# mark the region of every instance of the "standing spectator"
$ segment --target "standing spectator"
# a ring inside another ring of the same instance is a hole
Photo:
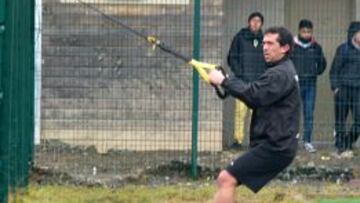
[[[349,27],[348,32],[348,37],[347,41],[338,47],[333,61],[330,73],[331,89],[333,90],[335,99],[335,146],[337,149],[337,154],[341,157],[350,158],[353,156],[352,145],[358,138],[360,130],[360,22],[352,22]],[[346,122],[349,112],[351,112],[353,121],[351,129],[347,132],[346,127]]]
[[[299,30],[298,34],[294,39],[295,44],[292,59],[299,77],[299,81],[302,101],[303,109],[303,135],[304,147],[307,151],[312,153],[317,151],[312,144],[313,118],[313,114],[315,107],[317,76],[322,74],[326,67],[326,60],[323,53],[321,45],[316,42],[313,36],[313,24],[310,20],[304,19],[299,22]]]
[[[233,39],[228,55],[228,64],[235,76],[241,79],[246,82],[251,82],[257,79],[261,74],[265,72],[265,67],[266,67],[262,49],[262,42],[263,38],[262,27],[264,22],[264,18],[262,14],[258,12],[253,12],[248,18],[248,27],[242,29],[237,33]],[[251,111],[247,105],[243,102],[237,99],[235,104],[234,131],[234,138],[235,142],[233,143],[232,148],[239,148],[243,142],[245,133],[245,126],[247,115],[251,115]]]

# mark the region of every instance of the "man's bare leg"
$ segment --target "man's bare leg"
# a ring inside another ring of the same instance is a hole
[[[221,171],[217,179],[217,192],[215,196],[215,203],[234,203],[235,201],[235,192],[237,184],[237,182],[235,178],[228,172],[226,170],[222,170],[224,171]]]

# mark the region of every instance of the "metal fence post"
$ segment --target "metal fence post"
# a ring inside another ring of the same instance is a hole
[[[198,74],[194,69],[193,74],[193,92],[192,99],[193,97],[192,104],[192,140],[192,154],[191,158],[192,162],[192,175],[195,179],[196,178],[198,174],[197,168],[198,134],[199,99],[199,76]],[[198,59],[200,58],[200,54],[201,20],[201,0],[195,0],[194,3],[193,26],[193,57],[194,59]]]
[[[4,45],[5,29],[5,25],[6,7],[5,0],[0,0],[0,202],[7,202],[8,188],[8,177],[7,175],[8,171],[6,166],[8,165],[7,157],[8,151],[8,147],[7,142],[8,140],[4,133],[3,116],[3,104],[2,106],[3,100],[3,88],[3,83],[2,81],[4,65]]]
[[[24,1],[10,1],[0,0],[0,68],[1,86],[4,97],[1,102],[0,111],[0,156],[1,160],[0,189],[1,196],[0,202],[7,202],[8,188],[12,188],[12,192],[18,187],[22,187],[27,185],[33,148],[33,133],[34,85],[34,4],[34,0]]]

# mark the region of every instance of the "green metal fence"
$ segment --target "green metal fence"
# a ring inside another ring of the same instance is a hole
[[[0,188],[0,193],[1,202],[6,202],[8,187],[13,190],[17,187],[21,187],[27,185],[28,181],[28,175],[33,153],[33,106],[34,66],[33,47],[34,43],[33,39],[34,33],[34,1],[0,1],[0,47],[1,45],[0,54],[1,102],[1,117],[0,155],[1,159]]]

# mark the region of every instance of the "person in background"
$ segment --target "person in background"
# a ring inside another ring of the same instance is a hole
[[[316,150],[312,143],[313,122],[315,105],[317,77],[325,71],[326,67],[326,60],[323,53],[321,45],[315,41],[313,34],[313,24],[310,20],[304,19],[299,22],[298,35],[294,37],[295,46],[294,47],[294,51],[291,58],[295,66],[297,72],[299,76],[299,82],[302,101],[303,117],[303,137],[304,147],[307,151],[312,153],[317,151]]]
[[[360,22],[352,22],[349,27],[348,32],[348,40],[342,44],[337,48],[330,72],[330,76],[331,88],[334,94],[335,102],[335,146],[337,149],[337,156],[340,158],[349,158],[353,157],[352,145],[357,141],[360,131]],[[351,129],[347,132],[346,127],[346,121],[350,112],[351,112],[353,121]]]
[[[231,70],[235,76],[247,82],[251,82],[257,79],[264,72],[266,67],[263,54],[262,47],[262,42],[263,38],[262,27],[264,22],[264,18],[262,14],[258,12],[253,12],[248,18],[248,26],[242,29],[237,33],[233,39],[228,55],[228,64]],[[243,102],[239,100],[235,100],[234,127],[234,142],[231,147],[236,149],[241,147],[245,136],[245,124],[247,119],[247,115],[251,115],[251,111],[249,107]]]

